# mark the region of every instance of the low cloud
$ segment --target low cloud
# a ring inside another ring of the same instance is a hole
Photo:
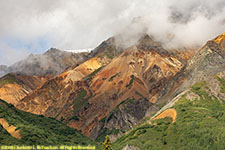
[[[117,41],[124,45],[134,42],[143,31],[154,36],[165,44],[165,47],[171,48],[186,47],[201,45],[210,39],[225,31],[225,0],[166,0],[145,0],[141,1],[137,0],[86,0],[24,0],[17,1],[13,0],[0,0],[0,39],[7,37],[15,38],[20,40],[24,43],[31,43],[39,39],[44,37],[50,46],[62,49],[80,49],[94,47],[107,38],[114,35],[122,34],[122,38]],[[14,53],[19,53],[18,59],[32,51],[26,50],[20,50],[13,48],[7,43],[0,41],[0,54],[3,54],[6,59],[1,61],[0,63],[9,64],[7,60]],[[33,44],[38,46],[33,48],[40,52],[38,44]]]

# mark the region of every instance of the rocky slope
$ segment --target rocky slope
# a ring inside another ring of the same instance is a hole
[[[187,61],[191,56],[190,51],[183,51],[183,53],[176,53],[176,51],[168,51],[164,49],[160,43],[147,35],[143,35],[137,43],[124,51],[115,46],[113,37],[104,42],[89,55],[91,58],[73,69],[67,71],[48,81],[41,87],[22,99],[16,106],[17,108],[37,114],[42,114],[46,116],[54,117],[66,123],[71,127],[81,130],[84,134],[94,139],[109,132],[117,131],[122,132],[130,128],[141,121],[146,115],[158,110],[156,103],[159,97],[164,96],[164,93],[157,94],[166,87],[176,75],[184,69]],[[144,108],[140,111],[138,110]]]
[[[187,149],[224,149],[225,144],[223,139],[225,135],[224,128],[225,119],[224,121],[225,107],[225,70],[216,74],[211,75],[207,77],[202,81],[195,84],[190,88],[183,93],[179,98],[175,98],[173,104],[167,106],[166,111],[160,113],[153,119],[147,121],[133,129],[128,132],[122,136],[113,143],[113,149],[117,150],[129,147],[134,147],[141,150],[150,149],[180,149],[180,147]],[[169,115],[172,113],[164,113],[172,110],[176,113],[176,117]],[[172,117],[173,119],[169,118]]]
[[[162,97],[159,101],[160,104],[164,101],[169,101],[177,95],[182,92],[189,88],[194,84],[201,81],[206,79],[209,76],[216,73],[223,71],[225,68],[225,49],[224,44],[225,38],[225,34],[220,35],[214,39],[207,42],[199,51],[196,55],[189,60],[186,68],[179,74],[174,78],[174,82],[170,82],[172,83],[164,89],[166,92],[168,88],[175,87],[167,96],[166,97]],[[176,83],[179,81],[179,84]],[[174,86],[174,84],[178,85]]]
[[[45,78],[37,76],[31,76],[23,74],[16,74],[12,73],[6,75],[1,78],[0,79],[0,98],[5,100],[7,102],[16,105],[18,102],[20,100],[29,94],[29,93],[37,88],[43,84],[46,80]]]
[[[43,54],[37,55],[30,54],[27,58],[16,63],[12,65],[7,68],[4,67],[4,71],[1,67],[0,72],[2,75],[13,72],[15,73],[18,72],[25,74],[31,75],[46,76],[50,76],[52,77],[61,73],[66,69],[71,66],[73,65],[77,66],[78,65],[82,62],[87,59],[87,57],[88,53],[75,53],[63,51],[53,48],[52,48]]]

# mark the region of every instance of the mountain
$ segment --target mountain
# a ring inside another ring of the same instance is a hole
[[[225,135],[223,131],[224,126],[225,90],[225,34],[220,35],[214,39],[207,42],[203,47],[198,50],[190,48],[176,49],[169,50],[164,48],[163,44],[151,36],[144,34],[137,41],[128,47],[120,47],[117,42],[116,37],[112,37],[103,42],[90,53],[85,55],[85,59],[68,67],[64,71],[49,79],[43,78],[42,84],[30,84],[34,87],[32,89],[28,83],[35,83],[37,76],[20,75],[16,74],[10,74],[0,79],[0,83],[4,86],[17,84],[31,89],[28,93],[14,102],[16,108],[27,112],[27,114],[33,113],[44,118],[50,118],[57,122],[75,129],[99,143],[103,142],[106,135],[109,135],[113,143],[113,148],[126,150],[133,149],[177,149],[181,148],[188,149],[223,149],[225,145],[223,139]],[[15,130],[17,124],[11,124],[6,118],[0,121],[5,124],[2,126],[13,129],[11,135],[19,138],[24,137]],[[53,51],[48,53],[58,53]],[[32,80],[32,82],[25,82]],[[23,80],[23,82],[17,82]]]
[[[113,58],[119,55],[123,52],[124,48],[121,48],[123,47],[117,45],[115,37],[110,37],[110,38],[104,41],[90,53],[88,54],[89,58],[94,57],[103,57],[105,56],[112,59]]]
[[[29,93],[37,88],[43,84],[46,80],[45,78],[37,76],[31,76],[23,74],[15,73],[10,73],[0,78],[0,98],[5,100],[5,101],[14,105],[16,105],[19,100],[20,100],[29,94]]]
[[[0,67],[1,71],[0,74],[5,74],[13,72],[15,73],[18,72],[29,75],[48,76],[52,77],[57,75],[63,72],[64,70],[73,65],[78,65],[85,60],[86,60],[88,53],[82,52],[84,53],[75,53],[63,51],[53,48],[52,48],[43,54],[36,55],[30,54],[27,58],[16,63],[3,70]]]
[[[148,120],[132,129],[128,132],[116,140],[113,144],[113,149],[118,150],[139,149],[143,150],[148,149],[180,149],[181,147],[185,149],[224,149],[225,145],[224,139],[225,135],[224,129],[225,119],[224,121],[225,113],[225,73],[224,71],[207,77],[202,81],[195,84],[190,88],[172,100],[174,102],[165,106],[165,110],[159,111],[161,112],[150,120]]]
[[[200,50],[198,54],[197,54],[191,59],[186,68],[183,75],[186,79],[186,80],[180,87],[184,89],[191,86],[197,82],[204,80],[206,78],[211,75],[224,70],[225,68],[225,49],[224,44],[225,38],[225,34],[222,34],[220,35],[214,39],[207,42]]]
[[[9,104],[2,100],[0,100],[0,131],[1,135],[0,140],[0,145],[27,145],[31,146],[38,145],[43,145],[47,146],[52,145],[52,146],[65,145],[85,145],[85,146],[89,145],[96,146],[96,143],[83,135],[75,129],[70,128],[64,124],[52,118],[47,118],[43,116],[36,115],[18,110],[13,105]]]
[[[165,50],[160,42],[155,41],[154,38],[144,34],[135,44],[125,50],[117,47],[114,38],[110,38],[101,44],[89,54],[90,59],[81,64],[73,69],[68,70],[52,79],[48,81],[39,88],[22,99],[16,106],[18,108],[22,110],[37,114],[41,114],[49,117],[53,117],[65,123],[69,126],[80,130],[86,135],[94,139],[101,141],[104,135],[114,132],[123,132],[131,128],[142,120],[145,116],[158,110],[160,108],[156,104],[158,97],[160,97],[165,93],[157,94],[164,89],[177,74],[182,71],[186,65],[187,61],[195,52],[190,50],[179,52]]]
[[[224,44],[225,38],[225,34],[222,34],[214,39],[207,42],[199,51],[196,55],[189,60],[184,70],[174,78],[170,85],[160,92],[168,91],[167,89],[175,85],[175,82],[178,83],[173,90],[164,97],[158,100],[158,102],[164,105],[151,119],[131,130],[125,135],[119,138],[114,144],[114,149],[157,149],[178,149],[183,146],[187,149],[223,149],[225,145],[224,141],[222,140],[225,135],[223,131],[224,122],[223,117],[225,105],[224,101],[225,101],[224,89],[225,83],[225,60],[224,62],[225,50]],[[166,102],[166,104],[161,102]]]
[[[218,46],[223,49],[225,48],[225,33],[222,34],[218,36],[218,37],[214,39],[214,43],[215,42],[220,45]]]

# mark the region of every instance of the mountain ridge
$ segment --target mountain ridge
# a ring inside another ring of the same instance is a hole
[[[124,123],[127,124],[126,130],[127,129],[139,122],[144,115],[143,114],[147,113],[150,106],[157,101],[157,92],[165,86],[169,80],[185,66],[186,58],[182,60],[180,56],[163,49],[158,42],[156,42],[148,36],[142,36],[138,43],[125,50],[119,56],[113,55],[109,57],[99,48],[92,53],[98,57],[93,57],[71,70],[69,70],[48,81],[40,88],[36,90],[24,98],[20,102],[16,107],[22,110],[44,115],[54,117],[65,122],[70,126],[82,131],[86,135],[94,139],[96,139],[102,132],[105,127],[101,120],[103,119],[121,103],[129,98],[136,103],[140,100],[138,107],[145,105],[148,106],[140,113],[141,117],[134,115],[135,119],[131,121],[129,119]],[[112,45],[103,44],[106,51],[109,50]],[[152,107],[149,113],[157,109]],[[111,128],[109,124],[105,123],[105,125]],[[71,119],[69,119],[74,117],[79,119]],[[83,72],[87,72],[83,76]],[[135,106],[130,106],[136,109]],[[148,44],[149,41],[152,44]]]
[[[84,52],[80,53],[75,53],[63,51],[53,48],[50,49],[42,54],[31,54],[26,58],[11,65],[7,67],[5,66],[0,68],[1,70],[0,74],[4,75],[8,73],[21,73],[29,75],[33,75],[54,77],[55,76],[62,72],[69,67],[73,65],[78,65],[82,62],[87,59],[87,55],[89,54]]]

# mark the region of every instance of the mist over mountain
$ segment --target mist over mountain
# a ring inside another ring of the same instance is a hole
[[[31,54],[26,58],[9,66],[10,67],[4,66],[2,65],[0,69],[1,76],[11,72],[16,73],[18,72],[30,75],[47,76],[52,77],[62,72],[69,67],[78,65],[83,61],[87,59],[88,52],[76,53],[63,51],[53,48],[51,48],[43,54]]]
[[[1,77],[8,73],[9,71],[8,67],[4,65],[0,65],[0,77]]]
[[[69,0],[65,1],[61,0],[51,1],[52,0],[41,1],[35,0],[31,1],[23,0],[16,2],[12,0],[7,1],[1,0],[0,29],[0,64],[7,64],[18,61],[25,53],[26,57],[31,51],[35,50],[35,52],[42,53],[49,47],[55,47],[59,49],[81,49],[89,47],[95,47],[104,40],[115,35],[125,35],[117,40],[121,46],[121,38],[124,43],[129,43],[138,39],[141,31],[154,36],[160,41],[165,43],[166,47],[173,48],[199,46],[203,45],[205,41],[211,39],[224,32],[225,18],[225,2],[222,0],[191,0],[187,1],[183,0],[159,0],[155,1],[151,0],[144,0],[141,2],[137,0],[127,0],[122,2],[118,0],[113,1],[109,0],[89,0],[77,1]],[[124,38],[129,36],[129,39]]]

